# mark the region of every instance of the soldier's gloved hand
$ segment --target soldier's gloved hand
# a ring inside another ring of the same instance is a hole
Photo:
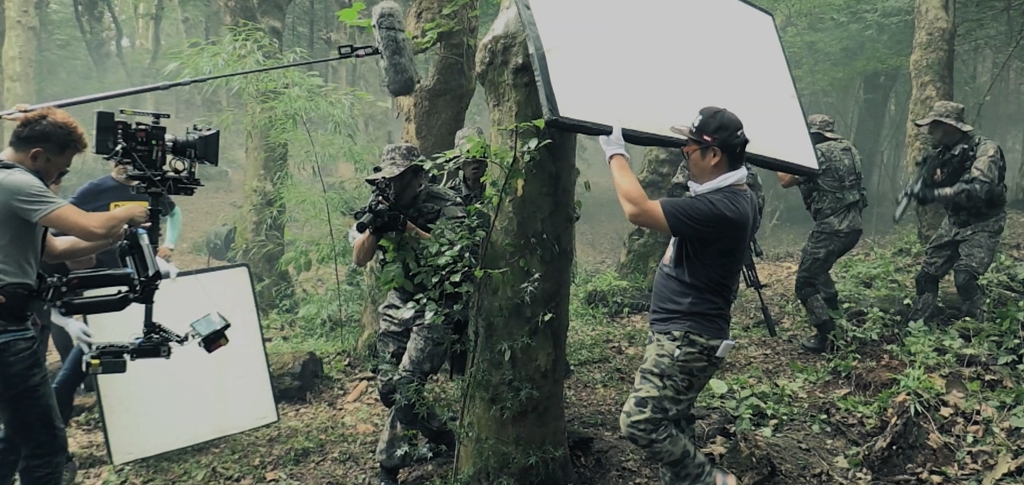
[[[626,160],[628,162],[630,158],[625,149],[625,143],[621,131],[621,127],[614,125],[611,134],[607,136],[603,135],[599,137],[599,141],[605,153],[606,162],[609,163],[612,156],[617,154],[623,156]]]
[[[933,188],[924,188],[917,192],[916,197],[917,201],[922,205],[929,205],[937,200],[937,190]]]

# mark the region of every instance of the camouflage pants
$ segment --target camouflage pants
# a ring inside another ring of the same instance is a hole
[[[796,274],[795,294],[806,310],[812,326],[819,327],[827,324],[831,320],[828,311],[839,309],[838,294],[833,280],[830,275],[830,271],[836,262],[856,246],[862,235],[862,230],[849,231],[838,233],[812,230],[802,251],[802,257]]]
[[[382,467],[398,469],[409,466],[414,458],[413,434],[409,431],[417,431],[432,443],[443,445],[454,445],[454,435],[436,411],[423,398],[423,386],[429,377],[439,372],[448,357],[448,341],[452,331],[447,325],[428,323],[422,308],[406,307],[409,298],[399,292],[390,291],[379,310],[381,317],[377,340],[378,353],[382,361],[378,373],[380,398],[389,411],[386,424],[378,442],[376,457]]]
[[[651,333],[648,338],[644,359],[636,374],[634,385],[620,415],[620,431],[630,442],[642,448],[661,465],[660,476],[663,484],[687,484],[702,485],[711,483],[712,466],[696,445],[692,409],[700,393],[725,359],[714,356],[723,340],[706,338],[687,332],[672,332],[667,334]]]
[[[954,282],[962,302],[965,315],[979,319],[984,299],[984,293],[977,280],[987,272],[993,261],[995,252],[1005,227],[1006,214],[1004,213],[991,219],[965,227],[957,227],[946,218],[927,246],[924,262],[915,279],[917,297],[909,320],[927,319],[936,308],[939,282],[952,268],[954,275]]]

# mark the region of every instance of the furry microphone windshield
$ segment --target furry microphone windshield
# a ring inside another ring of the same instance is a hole
[[[394,97],[406,96],[413,93],[419,80],[419,76],[416,70],[411,42],[405,32],[403,16],[398,5],[392,1],[384,1],[375,6],[372,11],[372,22],[377,45],[381,53],[379,63],[387,91]]]

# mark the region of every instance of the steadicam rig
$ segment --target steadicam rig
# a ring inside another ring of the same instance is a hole
[[[231,325],[220,313],[208,315],[191,324],[191,331],[183,336],[152,320],[153,299],[162,277],[147,231],[138,227],[127,232],[123,241],[118,244],[118,255],[123,268],[74,271],[65,276],[56,274],[40,282],[41,298],[64,315],[90,315],[122,311],[133,303],[145,304],[146,310],[142,336],[132,342],[105,343],[95,345],[85,357],[86,371],[92,374],[125,373],[127,359],[154,358],[170,358],[172,344],[184,345],[194,339],[200,340],[200,346],[210,353],[229,343],[225,332]],[[112,290],[108,293],[88,296],[81,294],[89,290]]]

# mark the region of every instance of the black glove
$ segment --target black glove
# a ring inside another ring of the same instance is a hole
[[[916,193],[915,197],[920,204],[924,206],[931,204],[937,200],[937,190],[933,188],[923,188]]]
[[[407,218],[399,212],[388,211],[378,225],[375,226],[372,230],[373,234],[378,235],[382,235],[394,232],[400,232],[405,230]]]

